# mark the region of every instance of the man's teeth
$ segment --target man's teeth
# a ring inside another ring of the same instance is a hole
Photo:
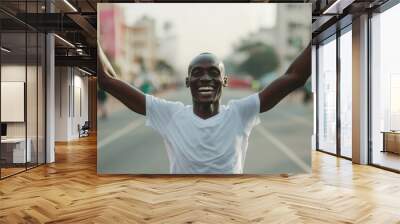
[[[212,91],[215,89],[212,87],[199,87],[199,89],[197,90],[202,91]]]

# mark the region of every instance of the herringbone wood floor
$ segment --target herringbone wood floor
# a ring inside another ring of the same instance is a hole
[[[96,138],[91,137],[67,144],[57,144],[56,163],[40,167],[4,180],[0,181],[0,223],[173,223],[374,223],[400,223],[400,175],[368,166],[351,165],[351,162],[318,152],[313,152],[313,174],[286,176],[190,176],[180,177],[158,176],[131,176],[127,175],[101,176],[96,175]]]

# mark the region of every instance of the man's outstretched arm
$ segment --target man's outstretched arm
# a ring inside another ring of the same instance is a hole
[[[146,116],[146,99],[145,95],[141,91],[125,82],[118,79],[116,74],[110,63],[104,53],[99,44],[98,45],[98,54],[97,58],[98,76],[98,82],[101,88],[105,90],[124,104],[129,108],[135,112]]]
[[[311,42],[295,60],[289,67],[285,74],[280,77],[274,81],[269,85],[259,92],[260,104],[260,113],[265,112],[272,108],[283,99],[283,98],[296,89],[304,85],[307,80],[311,74]]]

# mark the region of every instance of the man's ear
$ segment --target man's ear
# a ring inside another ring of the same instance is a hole
[[[228,86],[228,80],[227,76],[224,76],[223,81],[223,86],[226,87]]]
[[[186,77],[185,82],[186,87],[189,88],[189,77]]]

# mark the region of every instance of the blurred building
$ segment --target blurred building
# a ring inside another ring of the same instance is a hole
[[[159,41],[159,46],[158,53],[159,59],[163,60],[169,64],[170,65],[176,68],[177,64],[177,58],[178,40],[174,25],[170,22],[165,22],[163,25],[163,31]]]
[[[99,39],[101,44],[104,51],[110,59],[112,61],[122,56],[122,50],[124,46],[123,42],[124,36],[124,29],[123,24],[124,18],[121,16],[123,15],[121,9],[117,5],[113,4],[101,4],[99,7],[99,34],[100,32]]]
[[[164,22],[162,31],[160,35],[157,34],[156,29],[156,20],[147,16],[143,16],[132,25],[128,26],[129,25],[124,26],[125,32],[125,48],[121,51],[123,52],[124,62],[121,68],[130,77],[129,82],[134,82],[137,86],[145,80],[150,81],[154,86],[157,89],[163,85],[167,85],[174,82],[176,63],[177,65],[177,36],[172,23],[168,22]]]
[[[129,58],[131,63],[134,62],[139,63],[142,68],[148,72],[154,71],[157,61],[157,50],[158,40],[156,35],[155,26],[155,20],[149,17],[145,16],[135,22],[133,26],[126,26],[126,41],[127,41],[125,50],[126,52],[127,58]]]
[[[301,4],[280,4],[277,8],[277,15],[275,31],[276,35],[275,43],[276,49],[279,56],[280,62],[280,66],[278,70],[278,74],[283,74],[286,70],[288,66],[292,63],[295,58],[311,39],[311,20],[312,22],[311,13],[311,4],[307,7],[300,3]]]
[[[162,31],[159,39],[158,52],[158,56],[159,60],[157,64],[157,70],[161,85],[165,86],[170,86],[175,84],[180,81],[183,82],[185,74],[180,74],[177,69],[178,63],[177,59],[179,54],[178,49],[178,38],[175,27],[172,22],[166,21],[162,26]]]
[[[132,83],[138,80],[138,78],[141,74],[146,73],[148,74],[154,72],[157,61],[157,45],[158,43],[155,30],[155,20],[149,17],[145,16],[136,21],[133,25],[125,25],[124,27],[125,33],[123,45],[124,45],[123,52],[123,63],[121,63],[121,69],[128,77],[127,81]]]

